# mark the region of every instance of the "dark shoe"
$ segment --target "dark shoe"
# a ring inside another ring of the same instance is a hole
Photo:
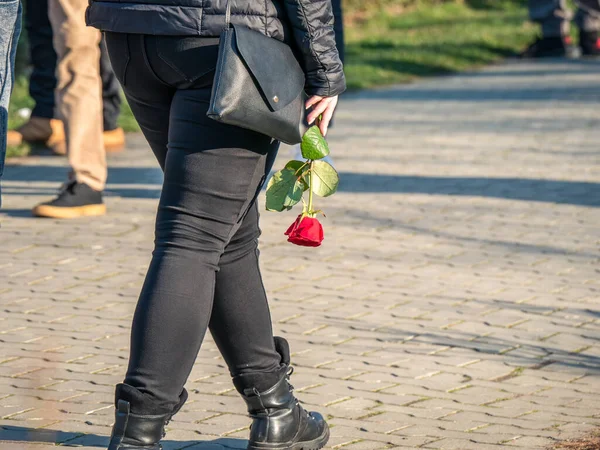
[[[7,132],[7,139],[8,145],[15,146],[20,145],[24,142],[35,143],[41,143],[50,146],[65,142],[65,135],[63,121],[56,119],[50,119],[32,116],[28,121],[16,130],[11,130]]]
[[[523,51],[520,56],[522,58],[532,58],[555,57],[573,56],[574,50],[570,37],[541,37],[543,38],[538,38]]]
[[[72,181],[65,185],[57,197],[51,201],[40,204],[33,208],[33,215],[39,217],[62,218],[62,219],[75,218],[85,216],[98,216],[106,214],[106,206],[103,202],[102,196],[102,192],[95,191],[86,184]]]
[[[293,387],[289,383],[289,377],[294,370],[289,367],[290,359],[288,342],[277,336],[275,340],[276,348],[282,358],[282,364],[279,371],[271,373],[241,375],[234,378],[234,383],[240,392],[247,405],[249,414],[253,418],[247,450],[318,450],[325,446],[329,438],[329,428],[321,414],[314,412],[307,412],[293,395]],[[258,378],[263,381],[259,384],[264,384],[267,380],[271,380],[270,388],[262,391],[256,387]]]
[[[587,56],[600,56],[600,40],[598,32],[585,32],[581,31],[579,35],[579,44],[581,47],[582,55]]]
[[[184,388],[179,403],[170,412],[155,414],[146,414],[160,412],[160,410],[152,406],[150,401],[138,390],[128,385],[118,384],[116,391],[116,405],[115,419],[108,450],[163,450],[159,442],[165,435],[165,428],[171,419],[181,408],[187,399],[187,392]],[[136,409],[139,413],[133,413],[132,408]]]

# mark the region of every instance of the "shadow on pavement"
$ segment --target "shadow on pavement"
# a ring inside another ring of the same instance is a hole
[[[513,178],[450,177],[411,176],[351,173],[340,173],[341,184],[338,190],[342,192],[365,193],[397,193],[443,195],[488,197],[541,202],[562,203],[585,206],[600,206],[600,184],[591,182]]]
[[[501,355],[505,361],[518,366],[536,370],[551,365],[584,369],[589,373],[600,374],[600,357],[579,352],[570,352],[550,345],[530,343],[517,336],[512,340],[462,332],[449,332],[448,335],[438,335],[430,333],[423,333],[411,339],[412,342],[470,350],[480,355],[488,354],[494,356]],[[399,339],[391,338],[385,342],[397,342],[405,339]],[[589,339],[592,333],[584,337]],[[513,351],[514,355],[509,354]]]
[[[36,429],[17,426],[5,425],[0,427],[0,447],[3,441],[11,441],[18,445],[18,443],[23,443],[40,444],[44,443],[60,445],[62,447],[81,447],[81,446],[102,448],[106,449],[109,443],[109,437],[92,434],[87,434],[79,432],[66,432],[58,430]],[[187,448],[195,450],[218,450],[217,446],[228,449],[246,449],[247,441],[242,439],[219,438],[214,440],[196,441],[181,441],[165,440],[160,442],[165,450],[173,450]]]
[[[57,187],[67,179],[68,171],[67,167],[58,167],[43,165],[10,165],[8,163],[1,180],[6,181],[39,182],[53,182],[57,183]],[[108,183],[119,184],[146,184],[161,185],[163,176],[161,170],[157,167],[114,167],[109,169],[108,178]],[[8,193],[9,186],[4,186],[3,191],[6,189]]]
[[[577,86],[554,86],[550,88],[545,86],[537,87],[529,85],[513,87],[504,85],[495,89],[485,85],[478,89],[474,87],[465,87],[450,89],[445,88],[441,89],[420,88],[379,91],[376,90],[369,92],[369,100],[378,100],[426,102],[437,101],[466,102],[470,103],[495,101],[502,102],[521,102],[534,101],[538,102],[545,101],[551,103],[574,101],[578,103],[597,103],[600,96],[600,90],[597,83],[591,80],[588,84],[581,84]]]
[[[530,70],[530,66],[525,70],[484,71],[461,74],[461,78],[476,81],[483,78],[492,77],[500,81],[503,77],[507,79],[503,83],[467,85],[463,83],[457,86],[450,83],[425,83],[407,87],[368,90],[348,94],[346,100],[367,98],[371,100],[407,101],[424,102],[464,102],[468,103],[494,101],[503,102],[530,101],[555,103],[561,101],[571,101],[579,103],[596,103],[600,97],[600,89],[594,78],[600,69],[600,59],[572,59],[558,58],[545,60],[538,70]],[[589,76],[589,81],[581,80],[576,86],[563,84],[547,85],[542,84],[536,85],[534,81],[536,77],[548,78],[565,75],[574,76]],[[434,66],[431,70],[440,70]]]
[[[592,247],[587,251],[581,249],[574,251],[558,246],[549,245],[529,244],[525,242],[520,242],[497,239],[489,239],[447,232],[440,229],[434,229],[408,224],[401,220],[395,214],[393,217],[378,215],[374,211],[349,210],[344,212],[347,217],[359,219],[362,226],[381,227],[387,227],[421,235],[430,235],[439,238],[443,238],[449,241],[455,241],[463,243],[505,248],[511,251],[521,253],[538,253],[544,255],[558,255],[585,258],[597,259],[599,255]],[[339,247],[344,250],[344,244]]]
[[[31,209],[6,209],[2,208],[4,209],[0,209],[0,214],[10,217],[20,217],[22,218],[27,217],[32,217]]]
[[[547,79],[556,76],[573,75],[573,68],[576,67],[577,69],[576,75],[597,75],[600,65],[600,60],[596,59],[574,59],[557,58],[553,59],[545,59],[538,70],[532,70],[530,65],[527,70],[500,70],[472,72],[467,74],[470,78],[507,77],[525,77],[534,78],[542,76]],[[548,70],[548,66],[560,66],[557,68]],[[527,63],[531,63],[531,61],[523,60]],[[513,59],[511,62],[518,61]]]
[[[414,176],[365,173],[341,172],[340,176],[341,182],[338,191],[352,193],[394,193],[486,197],[517,200],[543,202],[595,207],[600,207],[600,183],[577,181],[541,179],[468,177]],[[157,168],[143,168],[117,167],[109,170],[107,195],[129,198],[158,198],[162,181],[162,172]],[[57,182],[57,187],[66,179],[66,170],[42,165],[35,166],[20,166],[6,167],[4,181],[15,182],[24,182],[23,186],[5,186],[2,191],[7,195],[53,195],[53,191],[29,186],[28,182]],[[114,186],[128,184],[145,186]]]
[[[586,347],[569,351],[559,348],[557,344],[544,341],[537,341],[520,334],[517,329],[510,338],[494,336],[494,332],[507,333],[504,327],[486,322],[482,322],[486,329],[476,333],[450,329],[443,332],[433,333],[428,331],[416,332],[413,327],[402,329],[402,321],[410,322],[413,318],[396,313],[389,316],[399,323],[398,327],[382,327],[377,329],[382,334],[376,339],[379,345],[407,343],[405,347],[387,346],[386,350],[392,352],[396,351],[407,354],[421,355],[425,352],[431,352],[431,346],[472,351],[475,358],[500,360],[506,364],[536,370],[549,366],[556,370],[562,366],[567,373],[570,368],[584,370],[589,374],[600,375],[600,356],[585,353]],[[352,328],[355,332],[366,331],[374,328],[371,322],[357,322]],[[339,318],[329,317],[323,323],[346,328],[347,323]],[[582,338],[600,341],[594,330],[580,330]],[[501,306],[507,309],[520,310],[527,309],[530,305],[513,304],[508,306],[506,302]],[[532,320],[538,317],[544,317],[542,312],[535,312],[531,310],[522,316]],[[441,297],[440,302],[432,303],[431,307],[451,299]],[[465,313],[465,326],[469,323],[470,317]],[[422,349],[418,349],[418,344],[428,345]],[[340,355],[345,353],[341,350],[336,354]],[[476,305],[479,300],[471,300]],[[597,314],[588,314],[589,317],[593,317]],[[401,363],[397,368],[402,369]]]

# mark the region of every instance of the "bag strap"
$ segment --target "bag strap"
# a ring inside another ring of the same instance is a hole
[[[231,15],[231,11],[230,0],[227,0],[226,5],[225,24],[225,28],[226,30],[230,28],[231,27],[230,23]]]

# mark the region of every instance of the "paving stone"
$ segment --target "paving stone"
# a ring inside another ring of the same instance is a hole
[[[524,436],[510,442],[510,444],[518,447],[525,448],[535,448],[544,449],[556,442],[558,440],[545,437],[538,437]]]

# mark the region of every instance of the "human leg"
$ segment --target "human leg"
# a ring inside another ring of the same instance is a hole
[[[107,51],[104,39],[100,41],[100,75],[102,86],[103,135],[103,139],[104,147],[106,152],[117,152],[123,150],[125,143],[125,134],[123,129],[118,125],[118,121],[121,110],[121,92],[118,81],[113,71]],[[67,155],[66,145],[63,141],[60,145],[50,145],[54,153],[60,155]]]
[[[29,93],[35,103],[29,119],[17,129],[8,131],[7,138],[10,145],[19,145],[24,142],[40,143],[52,146],[65,141],[63,122],[55,117],[55,111],[56,65],[57,57],[53,45],[53,35],[51,26],[48,16],[48,0],[28,0],[24,5],[24,24],[27,31],[29,54],[32,70],[29,79]]]
[[[254,203],[243,221],[242,225],[227,247],[219,263],[220,269],[217,274],[214,300],[210,324],[211,333],[229,367],[236,388],[246,402],[249,413],[253,419],[248,449],[260,448],[265,445],[273,449],[307,448],[318,449],[325,445],[329,437],[329,431],[326,422],[319,413],[305,411],[293,395],[289,379],[291,374],[289,345],[285,339],[273,336],[270,313],[259,267],[258,239],[260,232],[258,224],[258,205]]]
[[[131,393],[127,402],[136,414],[165,414],[176,409],[206,331],[209,327],[230,368],[236,387],[242,393],[252,414],[256,414],[257,392],[263,402],[278,409],[272,429],[284,430],[286,434],[265,434],[270,443],[280,444],[291,435],[304,440],[310,432],[323,442],[327,439],[326,425],[320,416],[306,414],[291,394],[286,375],[289,364],[289,352],[281,339],[274,341],[267,302],[258,267],[257,240],[259,232],[256,196],[271,167],[278,143],[263,135],[212,121],[206,117],[210,95],[211,67],[199,65],[216,55],[216,48],[201,50],[197,40],[176,41],[175,49],[186,48],[185,61],[199,66],[182,69],[206,74],[205,85],[200,78],[190,85],[189,77],[169,73],[168,65],[158,61],[155,46],[161,45],[165,55],[173,51],[171,39],[130,35],[126,37],[107,34],[107,41],[113,64],[134,112],[165,174],[157,218],[153,256],[134,316],[129,365],[123,386]],[[252,442],[258,442],[257,434],[266,422],[254,420]],[[169,108],[169,119],[164,121],[164,113]],[[253,393],[245,392],[251,385]]]
[[[581,47],[583,55],[590,56],[596,56],[600,55],[600,0],[578,0],[578,9],[574,20],[579,28],[579,44]]]
[[[543,37],[557,37],[569,35],[569,22],[572,17],[572,12],[567,6],[566,0],[529,0],[528,4],[530,20],[540,24],[542,28],[542,33]]]
[[[89,186],[96,191],[102,191],[106,180],[106,161],[102,138],[102,107],[100,65],[100,32],[85,25],[84,14],[89,2],[85,0],[49,0],[49,12],[54,34],[54,43],[58,58],[57,110],[65,125],[69,160],[72,170],[72,178]]]
[[[125,135],[123,130],[118,124],[118,120],[121,110],[121,92],[119,84],[112,67],[106,47],[105,39],[102,39],[100,46],[101,53],[100,60],[100,74],[102,82],[103,116],[103,141],[106,152],[113,152],[122,150],[125,145]]]
[[[63,121],[65,128],[67,152],[71,168],[70,181],[55,199],[36,206],[33,210],[35,216],[61,218],[71,218],[90,215],[103,215],[106,210],[102,197],[107,175],[106,157],[103,141],[101,81],[99,72],[100,48],[100,31],[85,26],[84,16],[87,0],[49,0],[49,13],[54,35],[54,45],[58,56],[57,73],[58,83],[56,93],[57,113]]]
[[[8,108],[10,96],[14,79],[14,64],[18,39],[21,29],[21,5],[19,0],[11,0],[7,1],[0,1],[0,29],[5,31],[0,34],[0,177],[2,176],[6,151],[6,133],[8,121]],[[0,206],[1,204],[1,189],[0,191]]]
[[[569,31],[569,24],[573,13],[568,9],[566,0],[528,0],[530,21],[541,24],[541,37],[532,43],[521,55],[523,57],[533,58],[540,57],[552,57],[572,55],[573,49],[570,44]]]

